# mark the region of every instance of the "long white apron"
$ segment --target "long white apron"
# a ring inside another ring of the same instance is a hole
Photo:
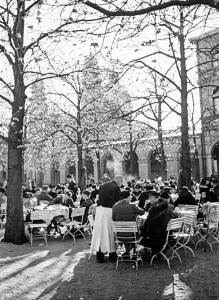
[[[96,210],[94,228],[93,230],[92,237],[90,252],[92,255],[92,252],[101,250],[101,252],[106,252],[110,253],[116,251],[115,243],[115,239],[113,231],[112,218],[112,208],[108,208],[100,206],[97,206]]]

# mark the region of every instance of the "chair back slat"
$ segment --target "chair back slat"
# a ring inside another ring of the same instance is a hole
[[[72,209],[72,214],[71,215],[73,218],[79,216],[83,216],[85,211],[85,207],[80,207],[82,208],[76,208]]]
[[[195,224],[196,216],[196,212],[194,211],[190,211],[192,212],[185,212],[183,218],[184,225],[185,224],[189,226],[193,226]]]
[[[122,221],[118,221],[113,223],[113,228],[114,232],[134,232],[134,233],[138,232],[138,227],[136,222]]]
[[[198,205],[185,205],[184,208],[186,210],[194,211],[197,215],[198,213],[198,209],[199,209]]]
[[[48,212],[44,210],[39,210],[35,211],[31,210],[30,213],[30,217],[31,221],[38,220],[46,220],[48,216]]]
[[[171,219],[168,224],[167,227],[167,231],[176,231],[181,229],[182,227],[183,222],[183,218],[177,218],[175,219]]]

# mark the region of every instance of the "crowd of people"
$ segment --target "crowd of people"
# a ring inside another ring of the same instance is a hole
[[[200,180],[199,184],[192,180],[191,188],[184,186],[179,189],[176,179],[172,177],[167,181],[163,182],[161,177],[157,176],[154,180],[137,180],[125,181],[121,175],[116,176],[112,181],[106,172],[98,184],[90,173],[84,190],[79,189],[72,175],[67,175],[65,184],[50,185],[44,185],[40,188],[32,187],[29,178],[23,188],[23,199],[24,211],[28,211],[35,206],[40,205],[41,201],[46,201],[48,206],[59,204],[69,207],[69,218],[71,218],[71,210],[78,206],[85,207],[84,224],[87,222],[88,215],[92,213],[95,223],[93,230],[91,245],[91,251],[96,253],[97,262],[103,262],[107,252],[110,260],[115,261],[117,257],[113,229],[113,221],[135,221],[137,217],[148,213],[147,217],[140,227],[141,243],[145,248],[151,248],[153,255],[160,251],[166,239],[166,230],[169,220],[177,217],[175,208],[180,205],[201,205],[206,202],[218,202],[219,196],[219,183],[216,175],[214,174],[210,177]],[[7,189],[0,187],[0,200],[3,204],[7,199]],[[132,245],[125,243],[125,256],[131,252]]]

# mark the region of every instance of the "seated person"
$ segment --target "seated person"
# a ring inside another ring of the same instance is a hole
[[[169,219],[168,201],[165,199],[161,198],[159,193],[155,191],[151,191],[149,195],[149,200],[151,204],[151,207],[150,207],[148,216],[141,228],[141,234],[143,238],[141,241],[141,245],[151,248],[152,252],[152,255],[159,253],[165,243],[167,232],[166,230]]]
[[[53,205],[55,205],[60,204],[69,208],[69,219],[71,219],[72,209],[72,208],[76,208],[73,201],[72,197],[72,193],[68,191],[64,194],[59,195],[48,204],[48,206]],[[64,216],[61,215],[59,216],[54,217],[52,221],[51,222],[51,226],[48,226],[48,234],[51,229],[52,223],[54,226],[57,233],[58,231],[58,226],[57,228],[58,223],[65,221],[65,220]]]
[[[136,202],[137,200],[136,196],[134,195],[130,188],[131,187],[127,187],[126,186],[125,191],[129,191],[130,193],[131,198],[131,202]]]
[[[82,225],[86,223],[87,222],[88,214],[89,209],[92,204],[93,206],[93,202],[90,198],[90,192],[88,190],[84,190],[83,192],[82,190],[82,196],[84,200],[81,206],[81,207],[85,207],[85,210],[83,219],[83,223]]]
[[[162,197],[160,198],[166,199],[168,202],[169,218],[170,219],[176,218],[179,216],[175,213],[174,212],[175,207],[174,206],[171,202],[170,194],[164,191],[163,191],[160,196]]]
[[[183,186],[179,192],[179,196],[176,201],[175,201],[173,205],[175,206],[173,207],[177,207],[179,205],[197,205],[195,198],[189,190],[188,187],[184,186]]]
[[[138,199],[138,198],[142,191],[141,186],[142,185],[136,184],[134,187],[133,193],[137,199]]]
[[[112,206],[112,220],[115,221],[136,221],[136,217],[139,215],[144,215],[145,211],[135,205],[130,203],[132,198],[130,192],[128,191],[122,191],[120,197],[120,201]],[[132,249],[134,245],[133,244],[125,243],[124,239],[124,243],[126,251],[125,254],[129,254],[130,250]],[[132,236],[132,233],[123,233],[120,235],[129,237]],[[126,240],[129,241],[129,239]]]
[[[170,186],[168,181],[164,181],[164,185],[162,191],[167,193],[170,194],[171,194],[171,193],[173,190],[174,189]]]
[[[57,196],[56,190],[56,186],[55,185],[51,185],[50,188],[50,192],[49,190],[48,195],[52,197],[52,199],[55,199]]]
[[[43,185],[42,188],[41,192],[36,196],[37,200],[37,204],[40,205],[40,201],[43,200],[41,201],[45,200],[49,202],[52,200],[52,197],[48,195],[49,190],[49,186],[47,185]]]
[[[211,187],[209,193],[208,200],[211,202],[218,202],[219,200],[219,186],[218,182],[214,177],[211,182]]]
[[[146,204],[146,202],[149,198],[149,195],[150,191],[154,190],[154,189],[153,185],[149,184],[148,184],[144,187],[144,191],[142,191],[138,198],[139,201],[139,205],[137,205],[141,208],[143,208],[147,211],[145,208]]]

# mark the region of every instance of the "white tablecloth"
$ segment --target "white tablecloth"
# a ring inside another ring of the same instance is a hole
[[[33,213],[34,217],[40,217],[42,216],[44,221],[49,225],[50,224],[52,219],[57,216],[62,215],[64,216],[67,221],[69,218],[69,208],[65,206],[57,205],[53,205],[55,206],[49,206],[43,209],[40,208],[40,206],[36,207]]]

